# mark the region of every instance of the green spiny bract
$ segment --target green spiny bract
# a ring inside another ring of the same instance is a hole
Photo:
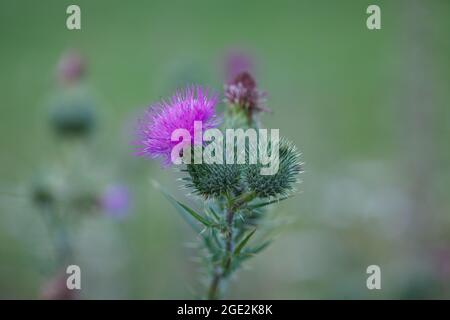
[[[302,171],[302,164],[300,158],[300,154],[294,145],[286,140],[281,140],[279,146],[279,167],[278,172],[273,175],[261,175],[260,170],[263,166],[259,163],[254,165],[247,165],[243,173],[243,179],[248,189],[256,193],[257,197],[261,198],[278,197],[284,197],[295,191],[295,184],[299,182],[299,175]]]
[[[226,194],[233,194],[239,189],[240,177],[240,165],[232,164],[207,164],[204,163],[200,164],[187,164],[186,171],[188,172],[189,176],[182,179],[186,182],[187,187],[193,188],[195,194],[201,195],[206,198],[216,198]]]

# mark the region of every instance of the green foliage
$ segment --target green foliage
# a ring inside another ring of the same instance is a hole
[[[190,218],[194,218],[194,219],[202,224],[207,227],[211,226],[213,223],[206,218],[204,217],[193,209],[182,203],[178,201],[174,198],[167,192],[163,189],[156,183],[155,182],[155,187],[157,187],[164,195],[175,208],[188,223],[192,226],[195,231],[200,231],[196,225],[192,223],[192,219]]]
[[[248,209],[253,210],[260,208],[262,208],[275,203],[278,203],[289,198],[289,196],[284,197],[278,198],[277,199],[269,201],[262,201],[255,204],[250,205],[249,204]]]
[[[248,234],[239,244],[234,251],[234,255],[239,256],[242,250],[253,235],[256,231],[256,229],[255,229],[249,233]]]

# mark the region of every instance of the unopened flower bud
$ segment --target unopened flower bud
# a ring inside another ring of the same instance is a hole
[[[87,105],[85,101],[79,101],[75,100],[67,103],[54,109],[51,115],[50,122],[54,131],[58,136],[65,137],[84,137],[89,135],[95,126],[95,116],[93,108],[91,106]]]

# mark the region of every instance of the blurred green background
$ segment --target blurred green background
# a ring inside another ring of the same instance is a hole
[[[172,93],[175,88],[191,83],[204,84],[219,91],[223,89],[225,56],[231,50],[240,50],[253,57],[258,85],[269,93],[268,105],[274,112],[261,118],[267,128],[278,128],[302,150],[306,168],[300,194],[274,208],[273,214],[288,222],[268,249],[252,260],[231,284],[228,297],[237,299],[382,298],[450,298],[450,150],[449,146],[450,130],[450,1],[444,1],[182,1],[75,1],[81,7],[82,30],[73,32],[66,29],[66,7],[74,1],[47,1],[1,0],[0,9],[0,298],[37,298],[47,276],[44,265],[52,258],[51,240],[41,217],[30,202],[27,190],[37,171],[54,169],[62,147],[48,129],[48,101],[61,90],[55,78],[56,65],[62,54],[71,48],[77,50],[86,58],[88,67],[85,85],[94,97],[99,116],[96,135],[82,152],[91,162],[81,170],[96,183],[103,180],[124,180],[133,192],[133,206],[128,218],[119,221],[96,215],[85,217],[73,233],[76,259],[82,270],[82,298],[192,299],[191,287],[197,287],[198,267],[193,258],[197,253],[188,244],[195,241],[195,236],[151,182],[155,179],[185,202],[196,203],[179,191],[176,171],[162,169],[158,163],[132,157],[130,126],[136,115],[145,106]],[[382,30],[370,31],[366,28],[366,6],[376,3],[381,7]],[[382,290],[368,290],[366,268],[373,264],[381,266]]]

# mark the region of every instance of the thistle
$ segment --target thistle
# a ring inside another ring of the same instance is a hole
[[[293,194],[302,169],[299,153],[294,145],[286,139],[281,139],[280,143],[267,143],[268,152],[271,156],[276,155],[278,166],[276,172],[270,175],[261,174],[262,163],[232,163],[225,161],[216,163],[192,162],[184,163],[180,171],[182,175],[181,180],[187,188],[202,201],[202,210],[196,210],[177,200],[161,188],[160,189],[177,210],[199,235],[202,257],[209,282],[203,297],[210,299],[217,299],[223,296],[226,283],[245,261],[260,252],[270,244],[271,240],[264,231],[268,215],[266,211],[267,207],[287,198]],[[138,120],[136,138],[138,149],[138,155],[154,158],[161,158],[164,165],[169,166],[172,148],[180,142],[171,140],[172,131],[181,128],[192,134],[195,121],[201,120],[205,121],[204,128],[217,128],[219,116],[215,112],[217,96],[210,97],[204,89],[191,87],[178,93],[168,102],[161,102],[152,106],[142,118]],[[266,110],[261,104],[263,95],[256,87],[256,83],[248,73],[240,73],[232,84],[228,84],[225,92],[227,107],[220,130],[225,131],[230,124],[235,129],[239,123],[245,128],[255,127],[254,113]],[[250,155],[259,151],[249,142],[244,149],[246,159],[250,159]],[[213,142],[204,142],[191,147],[205,150]],[[233,148],[235,157],[239,154]],[[246,121],[242,122],[243,114]]]
[[[67,266],[76,262],[77,252],[74,242],[78,233],[79,220],[97,217],[97,213],[104,213],[105,217],[124,219],[132,207],[132,194],[124,184],[109,184],[100,192],[101,184],[92,173],[96,170],[86,171],[86,167],[94,168],[96,164],[85,155],[91,151],[89,142],[93,137],[97,121],[96,106],[88,91],[81,84],[86,71],[84,59],[75,52],[62,57],[58,66],[58,78],[63,85],[59,87],[57,93],[50,102],[48,125],[60,144],[59,153],[52,162],[37,172],[29,187],[29,199],[35,210],[40,216],[47,229],[54,251],[51,258],[47,257],[45,266],[46,280],[41,287],[39,297],[43,299],[77,299],[81,296],[75,291],[69,290],[66,284],[67,277],[66,270]]]
[[[218,119],[215,113],[215,108],[218,102],[218,97],[214,94],[210,96],[208,90],[199,86],[197,87],[189,87],[184,90],[178,92],[168,101],[162,101],[152,105],[147,109],[145,113],[138,121],[136,132],[136,137],[134,144],[137,149],[137,155],[162,159],[163,165],[170,165],[172,148],[178,143],[171,140],[172,132],[177,129],[186,129],[193,137],[194,133],[194,121],[202,121],[204,130],[217,126]]]
[[[63,54],[57,66],[57,77],[61,85],[60,90],[51,103],[51,107],[49,117],[49,124],[56,136],[62,139],[75,139],[83,140],[90,137],[96,126],[97,118],[95,104],[89,93],[83,84],[83,82],[87,69],[85,60],[77,51],[72,51]]]

